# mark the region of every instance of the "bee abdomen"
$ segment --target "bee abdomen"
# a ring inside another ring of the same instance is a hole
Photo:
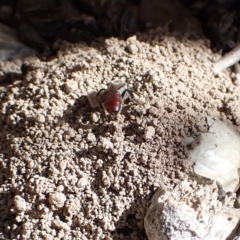
[[[112,98],[104,102],[104,106],[107,111],[111,114],[116,114],[120,111],[122,103],[122,98],[121,94],[117,91],[112,95]]]

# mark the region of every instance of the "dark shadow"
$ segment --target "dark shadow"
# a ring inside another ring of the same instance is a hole
[[[169,32],[164,32],[165,35],[177,32],[180,37],[183,36],[194,41],[204,37],[201,24],[197,13],[191,9],[191,1],[187,1],[173,0],[169,2],[156,0],[150,4],[145,0],[105,0],[103,6],[101,0],[92,1],[78,0],[65,0],[59,1],[51,0],[42,2],[38,1],[33,4],[27,0],[19,0],[13,3],[12,1],[0,3],[0,7],[7,7],[14,10],[2,20],[0,15],[0,22],[18,31],[21,39],[26,45],[35,49],[37,53],[37,57],[43,61],[48,61],[55,58],[60,46],[61,41],[66,41],[72,43],[83,42],[90,47],[95,47],[100,48],[105,44],[104,40],[110,37],[114,37],[125,40],[139,32],[149,31],[151,28],[164,27],[167,23],[169,27]],[[6,72],[0,79],[0,85],[10,84],[17,79],[22,80],[27,72],[27,67],[23,62],[22,74],[16,74],[12,72]],[[231,37],[236,39],[235,35],[223,39],[217,46],[223,47],[228,51],[226,44]],[[70,73],[82,69],[77,65],[71,69],[66,70]],[[146,41],[142,38],[141,41]],[[28,4],[21,4],[23,2]]]
[[[58,44],[52,44],[57,41],[62,40],[74,43],[83,41],[89,44],[101,38],[115,37],[121,39],[125,39],[136,34],[147,30],[149,26],[156,27],[162,27],[170,22],[169,29],[173,32],[177,31],[181,35],[185,35],[190,37],[197,34],[199,38],[203,37],[200,22],[196,13],[190,9],[189,4],[184,1],[177,0],[173,0],[169,2],[156,0],[150,3],[145,0],[108,0],[104,1],[98,0],[94,1],[78,0],[68,0],[56,1],[54,0],[33,2],[26,0],[13,1],[0,3],[0,7],[8,7],[12,12],[2,18],[0,17],[0,22],[16,30],[19,34],[21,40],[28,46],[34,49],[39,53],[38,57],[43,60],[48,60],[55,56],[58,49]]]
[[[0,239],[11,239],[11,231],[9,232],[10,229],[9,228],[14,222],[19,228],[17,229],[21,229],[20,224],[17,223],[15,219],[16,215],[14,212],[13,214],[11,210],[13,206],[13,199],[14,195],[9,188],[7,191],[1,191],[0,196],[0,212],[1,210],[0,219]],[[1,178],[0,188],[3,188],[3,183],[6,183],[6,179],[4,179],[4,176],[7,174],[3,172],[5,171],[0,171],[0,180]]]
[[[137,196],[136,195],[135,200],[131,207],[122,213],[122,215],[120,219],[116,225],[116,229],[113,233],[117,240],[118,239],[122,239],[131,240],[135,239],[142,240],[146,240],[148,239],[144,229],[142,225],[144,220],[136,216],[139,214],[139,209],[140,209],[144,210],[141,212],[143,216],[145,216],[147,211],[147,208],[152,197],[154,193],[154,190],[152,190],[152,194],[149,194],[149,195],[142,198],[142,199]]]

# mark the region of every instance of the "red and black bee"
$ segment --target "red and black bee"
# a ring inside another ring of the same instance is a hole
[[[105,118],[105,110],[110,114],[117,114],[121,112],[124,101],[129,98],[132,99],[133,97],[132,91],[131,90],[127,88],[126,84],[121,82],[121,85],[117,84],[112,84],[114,83],[109,84],[108,88],[106,89],[102,89],[97,93],[96,98],[97,101],[100,107],[102,108],[104,116]]]

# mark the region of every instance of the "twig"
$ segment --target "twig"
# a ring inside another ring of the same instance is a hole
[[[217,62],[214,64],[213,71],[216,75],[217,74],[221,72],[227,68],[233,65],[239,61],[240,61],[240,44],[237,44],[235,48],[224,56]]]

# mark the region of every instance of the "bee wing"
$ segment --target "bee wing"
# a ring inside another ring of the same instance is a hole
[[[91,107],[94,108],[100,107],[99,106],[99,104],[97,100],[97,95],[98,93],[94,91],[92,92],[90,92],[87,96],[87,98]]]
[[[113,85],[117,90],[118,88],[118,90],[121,95],[127,88],[127,86],[126,82],[125,82],[121,80],[116,80],[110,83],[110,85]],[[119,90],[123,88],[125,90],[121,90],[122,92],[119,91]]]

